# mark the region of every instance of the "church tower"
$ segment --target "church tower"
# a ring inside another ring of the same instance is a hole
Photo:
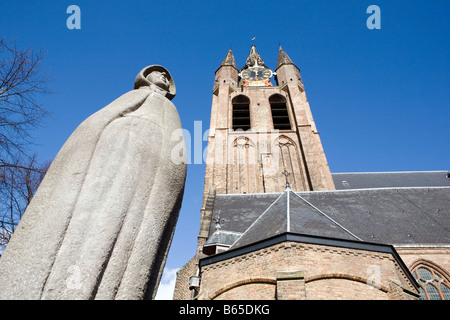
[[[175,296],[187,298],[190,293],[184,293],[189,276],[195,275],[198,262],[203,253],[205,243],[212,234],[212,227],[217,219],[213,214],[216,195],[266,194],[284,192],[287,178],[292,191],[335,190],[334,184],[314,120],[306,96],[299,69],[280,46],[275,70],[273,72],[265,63],[253,44],[244,66],[239,69],[230,48],[215,74],[213,89],[210,125],[208,140],[203,198],[196,256],[183,267],[178,274],[177,287]]]
[[[215,73],[206,165],[203,210],[211,187],[215,188],[216,194],[242,194],[280,192],[285,189],[285,179],[282,173],[286,170],[289,174],[290,187],[294,191],[333,190],[334,186],[332,178],[305,92],[299,69],[280,46],[275,71],[267,67],[253,44],[244,66],[238,70],[231,48]]]

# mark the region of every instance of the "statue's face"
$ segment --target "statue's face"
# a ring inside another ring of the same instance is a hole
[[[169,91],[170,83],[168,79],[167,74],[164,72],[156,71],[152,71],[147,77],[147,78],[150,82],[163,89],[167,91]]]

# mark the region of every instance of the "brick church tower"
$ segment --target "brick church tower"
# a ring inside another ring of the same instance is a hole
[[[253,44],[245,65],[238,70],[231,48],[216,72],[214,84],[205,178],[205,196],[211,186],[216,187],[216,193],[223,194],[279,192],[284,190],[285,184],[282,173],[286,169],[290,174],[291,188],[296,191],[325,190],[334,189],[334,185],[321,143],[306,96],[299,70],[280,46],[277,65],[274,73],[266,66]],[[272,85],[273,76],[277,84]]]
[[[244,66],[238,70],[231,48],[228,52],[215,74],[206,164],[200,237],[206,239],[209,235],[210,216],[204,213],[209,191],[218,194],[243,194],[281,192],[285,189],[286,184],[283,172],[288,174],[291,189],[295,191],[334,190],[334,184],[316,126],[306,96],[299,70],[280,46],[275,73],[267,67],[253,44]],[[272,85],[272,77],[276,82]]]
[[[215,73],[200,225],[196,255],[178,271],[174,299],[327,299],[334,298],[357,299],[417,299],[419,289],[413,276],[392,245],[393,240],[375,226],[367,226],[366,212],[376,211],[384,221],[393,214],[392,209],[378,210],[376,199],[382,202],[395,193],[387,195],[377,193],[366,200],[358,190],[354,195],[337,190],[350,184],[331,174],[306,95],[299,69],[280,46],[276,66],[273,71],[265,64],[253,44],[244,66],[238,68],[231,48]],[[356,201],[364,214],[353,216]],[[403,201],[395,199],[399,211]],[[394,241],[408,242],[406,231],[403,239]],[[372,240],[380,235],[384,237],[377,242]],[[435,190],[445,195],[447,190]],[[403,204],[410,205],[411,198]]]

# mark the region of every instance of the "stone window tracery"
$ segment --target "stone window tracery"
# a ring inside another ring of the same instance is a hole
[[[423,300],[450,300],[450,283],[446,276],[436,268],[430,263],[421,263],[417,264],[412,273],[414,277],[417,281],[419,285],[420,299]]]

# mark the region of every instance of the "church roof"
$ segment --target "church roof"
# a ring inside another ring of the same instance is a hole
[[[229,231],[223,230],[216,230],[208,239],[205,243],[205,246],[211,245],[215,245],[219,244],[231,246],[232,245],[241,237],[242,233],[238,232]]]
[[[372,172],[350,173],[334,173],[332,176],[336,189],[340,190],[351,189],[376,188],[397,187],[442,187],[446,186],[450,187],[450,171],[415,171],[413,172]]]
[[[234,56],[231,48],[230,48],[227,54],[221,64],[219,68],[223,66],[231,66],[235,68],[236,69],[238,69],[236,64]]]
[[[410,184],[421,184],[428,179],[432,182],[439,180],[439,175],[429,172],[428,176],[424,173],[405,174],[393,175],[382,185],[380,176],[390,176],[386,173],[372,179],[374,183],[383,187],[371,188],[368,180],[362,189],[356,189],[325,191],[269,193],[265,194],[216,194],[213,216],[217,215],[218,209],[224,222],[220,224],[223,230],[242,233],[241,237],[234,243],[233,248],[250,244],[286,232],[297,234],[356,241],[394,245],[409,244],[450,244],[450,186],[429,186],[389,187],[389,184],[399,183],[401,177]],[[349,180],[349,186],[356,185],[356,180]],[[210,234],[214,232],[212,224]]]
[[[231,246],[228,251],[203,257],[199,262],[200,267],[206,265],[265,248],[282,242],[298,242],[389,253],[393,255],[397,262],[414,284],[414,279],[394,249],[397,245],[441,245],[450,243],[450,186],[432,186],[430,187],[401,187],[391,188],[387,187],[325,191],[295,192],[288,190],[282,193],[252,194],[216,194],[213,212],[213,218],[220,209],[221,227],[232,231],[233,239],[229,238],[226,244]],[[212,238],[222,237],[214,233]],[[423,182],[423,179],[417,179],[416,182]],[[226,230],[218,230],[222,233]]]
[[[283,65],[295,65],[286,53],[282,48],[280,45],[279,50],[279,52],[277,61],[276,70]]]
[[[232,249],[250,244],[287,232],[348,240],[361,240],[344,228],[331,218],[303,198],[299,195],[288,189],[278,197],[253,223],[233,245]]]

